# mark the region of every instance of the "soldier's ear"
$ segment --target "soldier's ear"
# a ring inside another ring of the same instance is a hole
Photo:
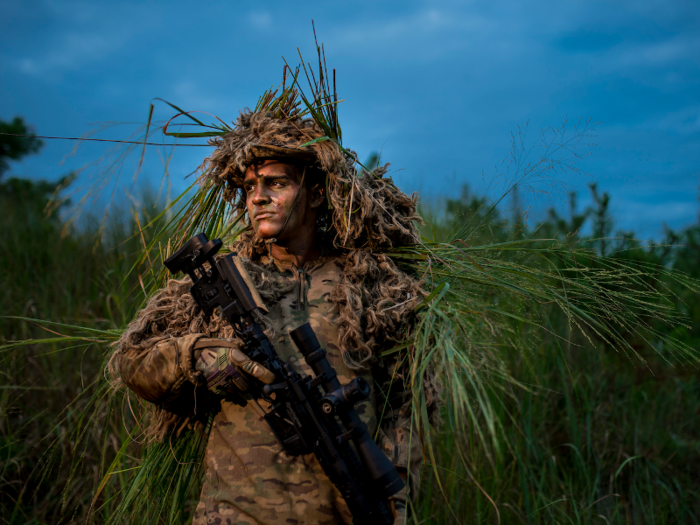
[[[322,205],[325,200],[325,187],[321,184],[315,184],[310,188],[311,196],[311,207],[316,208]]]

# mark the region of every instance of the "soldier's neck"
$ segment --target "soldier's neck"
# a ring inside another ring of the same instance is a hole
[[[309,233],[311,234],[297,236],[291,239],[275,242],[270,245],[270,255],[276,260],[283,263],[292,263],[299,268],[303,267],[306,263],[318,259],[321,255],[321,251],[317,243],[315,231]]]

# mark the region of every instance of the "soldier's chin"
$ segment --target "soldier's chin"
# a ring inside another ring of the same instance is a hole
[[[280,232],[282,226],[272,223],[274,224],[269,223],[266,219],[257,224],[257,226],[255,229],[258,236],[264,240],[275,239]]]

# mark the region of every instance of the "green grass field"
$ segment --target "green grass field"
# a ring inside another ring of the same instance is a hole
[[[418,523],[566,523],[650,524],[695,523],[700,521],[700,374],[696,366],[677,364],[660,345],[654,350],[630,340],[648,362],[620,355],[594,336],[590,340],[574,332],[554,309],[548,316],[549,333],[513,323],[512,330],[520,342],[518,352],[505,345],[501,358],[521,386],[491,378],[496,440],[487,444],[474,436],[473,429],[444,410],[435,461],[426,460],[421,492],[414,506]],[[105,523],[119,501],[116,490],[125,486],[138,460],[139,446],[133,445],[95,501],[94,492],[127,435],[120,417],[131,418],[123,398],[104,398],[87,420],[82,411],[91,396],[105,389],[101,373],[106,346],[91,342],[88,332],[81,332],[82,341],[61,342],[73,330],[6,317],[0,319],[0,344],[31,338],[54,338],[52,343],[0,349],[0,523]],[[129,321],[144,297],[137,272],[127,275],[142,246],[131,220],[114,220],[100,228],[66,229],[56,214],[46,218],[43,209],[52,187],[9,179],[0,191],[0,313],[104,330],[117,330]],[[603,248],[598,240],[589,242],[594,249],[610,250],[611,256],[671,265],[699,277],[700,226],[693,226],[669,239],[684,248],[637,247],[629,234]],[[479,199],[467,195],[448,203],[440,216],[425,210],[433,225],[424,234],[443,238],[479,210]],[[674,329],[673,335],[696,349],[700,340],[700,309],[696,296],[661,280],[650,285],[670,288],[678,307],[692,319],[689,329]],[[506,221],[495,217],[484,235],[497,239],[531,234],[508,226]],[[542,227],[563,236],[568,223],[553,215]],[[108,417],[107,403],[118,404]]]

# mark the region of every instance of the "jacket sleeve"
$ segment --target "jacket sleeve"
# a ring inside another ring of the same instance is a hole
[[[411,391],[405,384],[406,371],[399,368],[399,360],[394,360],[373,369],[374,383],[383,386],[377,390],[377,401],[376,410],[379,423],[377,441],[379,446],[394,465],[401,476],[406,483],[406,487],[390,498],[394,513],[395,523],[404,523],[407,501],[417,498],[420,481],[421,466],[423,461],[423,449],[419,429],[413,413],[413,399]]]
[[[410,399],[397,409],[393,410],[386,410],[381,422],[379,435],[380,446],[395,466],[404,479],[408,478],[412,495],[417,494],[420,478],[420,470],[423,459],[423,454],[420,437],[416,423],[412,420],[411,413],[412,402]]]
[[[194,344],[205,334],[192,334],[181,337],[162,339],[144,350],[122,350],[116,355],[118,372],[127,387],[144,399],[158,405],[164,405],[176,399],[182,391],[184,385],[191,384],[198,387],[200,380],[194,366]]]
[[[403,524],[405,520],[406,507],[408,498],[412,500],[417,496],[420,482],[420,472],[423,454],[419,433],[415,422],[411,416],[412,400],[408,399],[398,408],[393,410],[385,409],[379,428],[379,445],[395,466],[407,486],[392,496],[390,500],[394,512],[395,524]]]

